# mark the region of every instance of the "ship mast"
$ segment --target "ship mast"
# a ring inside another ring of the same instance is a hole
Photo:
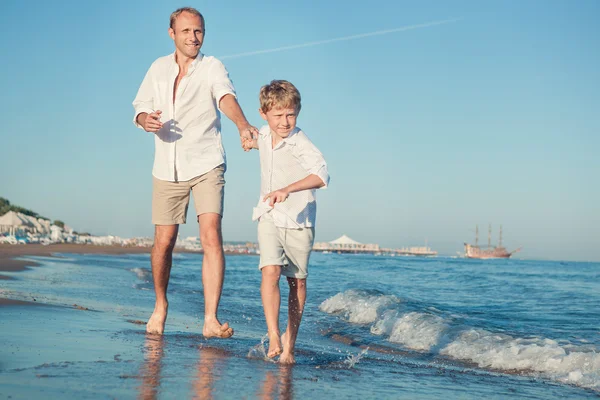
[[[499,238],[499,247],[502,247],[502,225],[500,225]]]
[[[476,225],[476,231],[475,246],[479,245],[478,244],[478,225]]]
[[[489,224],[488,233],[488,248],[492,247],[491,246],[491,233],[492,227],[491,229],[491,224]]]

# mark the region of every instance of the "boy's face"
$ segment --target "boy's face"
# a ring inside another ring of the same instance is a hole
[[[282,138],[287,138],[296,126],[296,121],[298,114],[298,110],[291,108],[273,108],[265,113],[260,108],[259,111],[262,118],[267,121],[268,124],[272,133]]]

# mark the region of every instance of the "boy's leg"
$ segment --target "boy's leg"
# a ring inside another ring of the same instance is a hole
[[[281,273],[281,266],[277,265],[268,265],[261,268],[262,275],[261,290],[261,294],[268,332],[269,342],[269,347],[267,355],[270,359],[282,353],[282,348],[280,339],[279,322],[279,313],[281,298],[280,296],[279,281]]]
[[[297,336],[302,317],[306,299],[307,288],[306,287],[306,279],[287,277],[287,279],[290,289],[288,301],[288,323],[286,331],[282,337],[283,347],[283,352],[280,358],[280,363],[286,363],[291,364],[295,363],[294,350]]]

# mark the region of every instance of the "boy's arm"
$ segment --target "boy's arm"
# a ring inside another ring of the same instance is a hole
[[[269,198],[269,203],[272,208],[275,203],[282,202],[286,200],[290,193],[313,189],[317,189],[326,185],[322,178],[315,174],[311,174],[306,177],[298,181],[291,184],[286,187],[275,191],[268,194],[264,197],[263,201],[267,201]]]

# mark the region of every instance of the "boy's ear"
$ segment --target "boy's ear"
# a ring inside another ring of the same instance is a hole
[[[264,120],[265,120],[266,122],[267,118],[266,112],[265,114],[261,108],[259,108],[259,112],[261,116],[263,119]]]

